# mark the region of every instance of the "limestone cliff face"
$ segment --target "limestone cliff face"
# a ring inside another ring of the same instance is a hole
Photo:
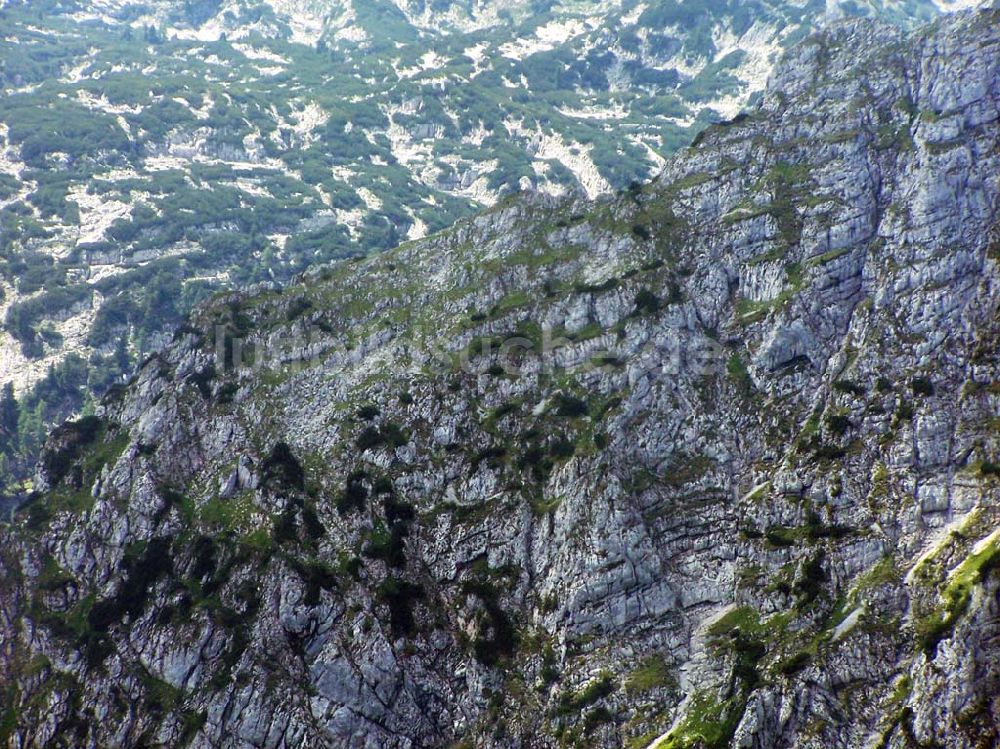
[[[999,741],[1000,643],[1000,316],[1000,11],[954,15],[911,36],[867,23],[848,23],[802,43],[785,60],[757,111],[709,130],[652,184],[598,204],[527,197],[509,201],[455,229],[369,260],[311,273],[287,289],[228,296],[201,310],[100,414],[54,433],[39,472],[45,493],[4,530],[0,682],[7,685],[2,730],[11,746],[425,747],[488,746],[986,747]]]

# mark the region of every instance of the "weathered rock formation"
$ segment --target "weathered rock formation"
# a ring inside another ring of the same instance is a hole
[[[911,35],[868,23],[847,23],[802,43],[786,58],[757,111],[708,130],[650,185],[598,203],[519,197],[447,232],[375,258],[309,274],[287,290],[229,295],[204,308],[98,414],[53,434],[38,477],[47,490],[2,533],[0,683],[8,685],[2,728],[11,746],[432,747],[662,746],[835,747],[994,746],[1000,712],[1000,464],[1000,233],[1000,11],[958,14]]]

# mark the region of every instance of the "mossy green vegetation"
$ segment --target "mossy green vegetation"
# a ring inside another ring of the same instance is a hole
[[[608,672],[603,672],[577,690],[563,692],[559,698],[557,708],[557,715],[568,715],[577,714],[587,707],[610,695],[617,690],[618,685],[612,674]]]
[[[730,356],[727,362],[727,372],[729,376],[735,384],[739,392],[743,394],[748,395],[752,392],[754,387],[752,379],[746,365],[739,354],[734,352]]]
[[[721,749],[727,745],[735,731],[746,703],[734,696],[721,701],[709,691],[703,690],[692,695],[682,719],[678,725],[654,744],[650,749]]]
[[[786,285],[777,295],[772,298],[764,300],[753,300],[741,297],[737,298],[735,305],[735,311],[741,324],[751,324],[759,321],[766,317],[772,310],[780,309],[789,303],[802,288],[804,284],[802,266],[797,263],[787,263],[784,268]]]
[[[676,690],[678,683],[676,677],[662,655],[651,655],[644,660],[626,676],[624,684],[625,691],[631,698],[658,689]]]
[[[995,531],[975,545],[967,557],[948,573],[943,585],[939,589],[939,602],[930,610],[915,618],[914,627],[921,648],[929,655],[933,655],[939,642],[948,637],[959,619],[967,611],[975,587],[1000,565],[1000,531]]]

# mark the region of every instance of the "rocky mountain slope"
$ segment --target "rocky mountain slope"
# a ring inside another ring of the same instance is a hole
[[[288,277],[332,258],[384,249],[441,229],[519,189],[596,196],[649,176],[708,122],[733,116],[762,86],[780,51],[832,16],[866,13],[912,26],[952,6],[924,0],[850,3],[790,2],[718,3],[622,0],[595,2],[332,2],[316,0],[168,0],[4,0],[0,5],[0,321],[0,381],[16,383],[23,418],[13,442],[0,433],[0,456],[23,463],[36,441],[36,425],[82,409],[85,392],[100,394],[131,363],[162,344],[192,305],[215,290]],[[40,391],[26,398],[28,387],[43,380]]]
[[[1,534],[0,683],[7,685],[0,729],[10,746],[429,747],[983,747],[996,745],[1000,687],[1000,365],[1000,10],[951,16],[911,34],[868,22],[845,22],[793,48],[756,109],[728,124],[710,127],[651,183],[596,202],[543,196],[506,198],[482,215],[379,256],[307,273],[286,289],[229,294],[202,308],[93,415],[52,434],[37,481],[46,490]]]

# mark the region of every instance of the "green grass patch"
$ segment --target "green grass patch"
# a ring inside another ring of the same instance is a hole
[[[612,674],[603,671],[597,678],[589,682],[578,690],[564,692],[560,696],[557,708],[557,715],[570,715],[578,712],[613,693],[618,687]]]
[[[703,690],[693,695],[682,722],[654,745],[652,749],[720,749],[728,744],[740,720],[745,704],[743,700],[735,696],[721,702],[707,691]]]
[[[729,358],[727,362],[727,373],[742,393],[749,394],[753,389],[753,381],[745,364],[739,354],[734,352]]]
[[[661,655],[654,655],[647,658],[626,677],[624,685],[626,693],[630,696],[636,696],[659,688],[676,689],[677,681],[666,662]]]
[[[932,655],[936,650],[938,643],[949,636],[959,618],[967,611],[975,587],[994,569],[1000,564],[1000,530],[978,544],[979,549],[972,552],[956,567],[950,573],[940,594],[941,604],[925,615],[916,620],[915,628],[919,644],[928,655]]]

